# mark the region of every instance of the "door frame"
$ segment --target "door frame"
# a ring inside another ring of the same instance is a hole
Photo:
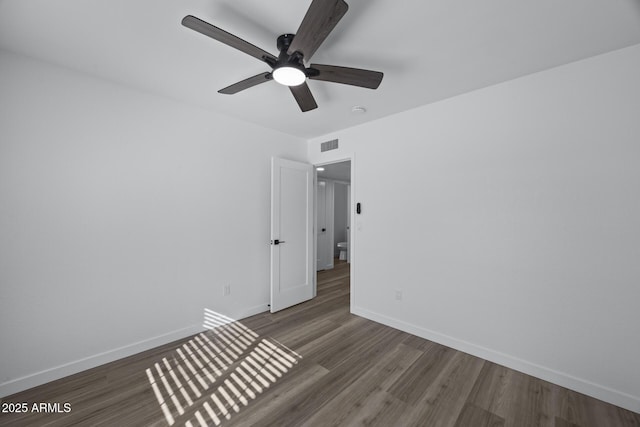
[[[355,178],[355,155],[352,153],[343,157],[326,161],[312,163],[313,168],[314,192],[313,227],[313,269],[316,272],[313,277],[313,297],[317,297],[317,227],[317,203],[318,191],[317,193],[318,178],[316,168],[322,166],[350,161],[350,174],[351,198],[349,201],[349,215],[350,221],[349,238],[350,262],[349,266],[350,276],[350,311],[352,314],[355,303],[355,275],[354,262],[356,259],[356,236],[354,224],[356,224],[355,211],[355,203],[357,192]]]

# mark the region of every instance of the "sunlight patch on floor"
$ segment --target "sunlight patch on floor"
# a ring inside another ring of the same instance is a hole
[[[147,378],[166,421],[170,426],[183,423],[187,427],[220,425],[247,406],[265,390],[281,378],[298,363],[302,356],[271,338],[263,338],[242,323],[209,309],[205,309],[203,326],[207,329],[176,349],[171,357],[166,357],[146,370]]]

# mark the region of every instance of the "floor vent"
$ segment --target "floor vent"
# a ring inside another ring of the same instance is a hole
[[[321,152],[323,152],[336,149],[338,148],[338,139],[333,140],[321,143]]]

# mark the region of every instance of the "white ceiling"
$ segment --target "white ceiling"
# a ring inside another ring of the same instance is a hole
[[[378,91],[317,81],[308,82],[320,108],[306,113],[301,112],[288,89],[272,81],[233,95],[220,95],[216,90],[269,69],[264,63],[182,26],[180,22],[185,15],[191,14],[228,31],[274,54],[277,35],[295,33],[311,0],[173,0],[0,0],[0,48],[28,55],[143,90],[206,108],[296,136],[310,138],[525,75],[620,48],[640,43],[640,0],[408,0],[404,1],[348,0],[349,11],[313,57],[313,62],[378,70],[386,74]],[[367,114],[352,114],[351,108],[357,105],[366,107]]]

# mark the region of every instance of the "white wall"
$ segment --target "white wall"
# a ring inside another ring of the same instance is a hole
[[[275,155],[301,161],[306,157],[306,141],[119,86],[5,52],[0,52],[0,396],[200,331],[204,307],[238,318],[266,310],[269,296],[269,240],[270,156]],[[222,285],[231,284],[231,296],[222,298]]]
[[[322,163],[352,155],[355,159],[354,202],[362,202],[363,215],[356,216],[354,312],[640,412],[640,79],[640,46],[634,46],[429,105],[313,140],[309,152],[312,163]],[[339,137],[341,149],[320,154],[319,142]],[[395,289],[403,291],[403,301],[394,301]],[[386,249],[392,247],[398,252],[391,258]]]

